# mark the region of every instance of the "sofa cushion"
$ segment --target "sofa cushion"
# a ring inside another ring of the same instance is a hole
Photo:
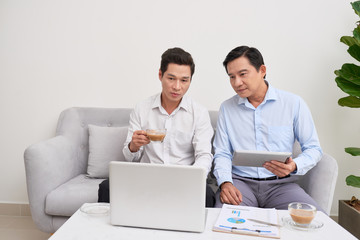
[[[94,178],[108,178],[109,174],[109,161],[126,161],[122,152],[124,143],[126,140],[128,129],[128,127],[104,127],[93,125],[88,125],[89,129],[89,155],[87,171],[87,176]]]
[[[85,174],[81,174],[56,188],[49,193],[46,197],[45,204],[45,212],[50,215],[65,216],[70,216],[76,212],[82,205],[84,203],[90,203],[97,202],[98,198],[98,192],[99,184],[105,179],[94,179],[88,178]]]

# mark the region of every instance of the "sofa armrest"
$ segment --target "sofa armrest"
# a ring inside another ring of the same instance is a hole
[[[338,174],[338,166],[336,160],[331,156],[325,153],[324,153],[322,158],[317,164],[317,165],[301,178],[299,182],[300,186],[316,201],[328,215],[330,214],[335,188],[336,183]]]
[[[66,182],[80,173],[76,165],[76,161],[77,155],[75,145],[66,137],[60,135],[48,140],[32,145],[25,150],[24,155],[24,159],[27,185],[28,195],[32,217],[37,226],[43,231],[47,232],[51,232],[53,228],[52,223],[52,217],[45,213],[45,200],[48,193],[60,185]]]

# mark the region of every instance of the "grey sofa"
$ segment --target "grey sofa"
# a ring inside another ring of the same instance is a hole
[[[51,233],[55,232],[83,203],[97,202],[98,185],[104,179],[88,178],[86,175],[89,152],[89,141],[88,124],[100,126],[115,127],[128,126],[131,109],[121,108],[68,108],[61,113],[58,122],[55,137],[32,145],[25,150],[24,157],[27,186],[30,207],[33,220],[40,230]],[[299,178],[299,183],[319,204],[326,212],[330,213],[338,170],[336,160],[325,153],[322,159],[316,166],[304,176]],[[217,119],[217,111],[209,111],[213,128],[215,128]],[[294,147],[294,157],[298,154],[300,150],[298,145]],[[213,183],[216,188],[214,179],[209,179]],[[125,142],[126,135],[123,139]]]

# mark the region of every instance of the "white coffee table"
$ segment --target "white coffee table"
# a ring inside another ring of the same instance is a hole
[[[107,240],[116,239],[137,240],[141,239],[152,240],[196,240],[208,240],[212,239],[216,240],[227,239],[225,240],[240,239],[244,240],[249,239],[255,240],[261,238],[252,236],[214,232],[212,228],[218,216],[220,209],[216,208],[208,208],[206,226],[204,233],[196,233],[173,231],[148,229],[128,227],[114,226],[110,225],[110,216],[89,216],[83,213],[79,210],[57,231],[52,236],[49,240],[65,240],[69,239],[74,240],[89,240],[96,239]],[[308,231],[297,230],[286,227],[281,227],[281,239],[297,240],[311,240],[337,239],[346,240],[357,239],[347,231],[322,212],[318,212],[315,219],[324,223],[324,226],[318,230]],[[286,210],[278,210],[280,221],[282,217],[288,214]]]

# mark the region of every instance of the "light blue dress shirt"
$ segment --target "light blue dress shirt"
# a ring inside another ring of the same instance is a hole
[[[292,152],[295,139],[299,142],[301,147],[302,153],[294,159],[297,166],[296,172],[291,174],[303,175],[309,170],[316,165],[321,158],[322,152],[312,117],[309,109],[304,101],[298,96],[291,93],[276,89],[267,83],[268,89],[265,97],[262,103],[256,108],[249,102],[247,98],[242,98],[237,95],[223,102],[220,108],[214,143],[215,154],[214,159],[215,166],[214,171],[219,187],[224,181],[232,182],[232,173],[243,177],[264,178],[274,176],[273,173],[262,167],[241,167],[232,165],[232,157],[234,150],[253,150],[279,152]]]

